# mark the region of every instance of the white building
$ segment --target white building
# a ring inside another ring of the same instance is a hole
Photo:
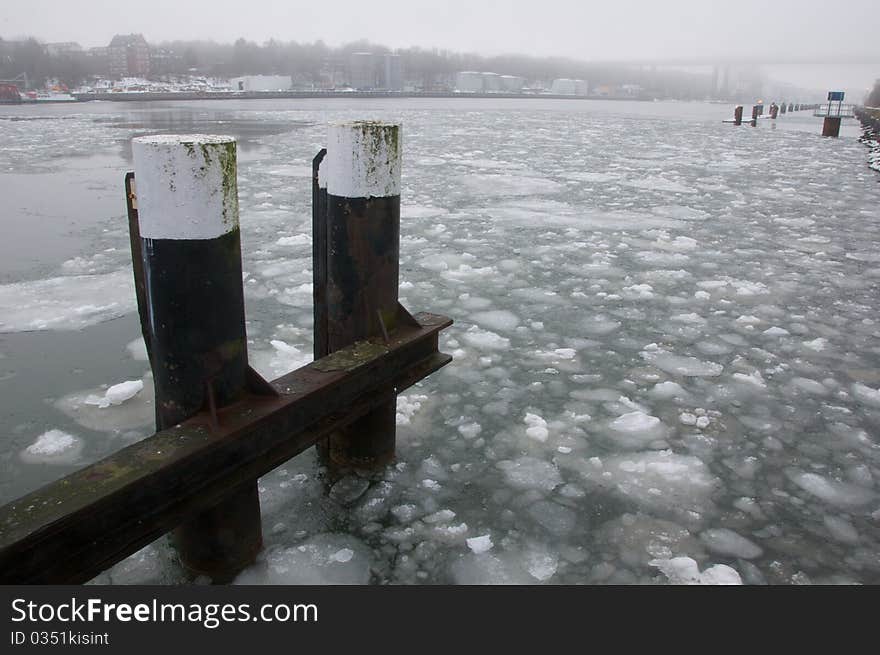
[[[463,93],[482,93],[484,89],[483,73],[471,71],[464,71],[456,74],[455,83],[456,90]]]
[[[376,86],[377,80],[376,59],[373,53],[365,52],[355,52],[350,55],[349,64],[349,83],[352,88],[359,90],[373,90]]]
[[[521,92],[525,84],[525,78],[511,75],[502,75],[492,72],[463,71],[456,74],[455,79],[455,87],[458,92],[465,93],[514,93]]]
[[[501,76],[493,72],[482,72],[483,80],[483,88],[485,92],[498,92],[502,90]]]
[[[403,88],[403,78],[401,56],[394,54],[385,54],[383,57],[383,63],[382,78],[380,84],[381,87],[390,91],[401,91]]]
[[[515,93],[521,92],[525,84],[525,78],[519,76],[503,75],[500,78],[502,90],[506,92]]]
[[[291,76],[250,75],[250,76],[237,77],[230,80],[231,87],[235,91],[284,91],[289,90],[292,86],[292,80]]]
[[[588,84],[585,80],[562,78],[558,78],[553,81],[551,88],[550,93],[556,95],[588,95]]]

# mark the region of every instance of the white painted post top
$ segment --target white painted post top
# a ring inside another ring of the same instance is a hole
[[[140,234],[143,238],[166,239],[213,239],[239,228],[239,216],[237,185],[236,144],[234,137],[219,135],[154,135],[134,138],[132,143]]]
[[[366,121],[355,121],[329,125],[326,162],[326,175],[322,176],[326,181],[328,194],[348,198],[373,197],[384,197],[400,195],[401,163],[401,124]]]

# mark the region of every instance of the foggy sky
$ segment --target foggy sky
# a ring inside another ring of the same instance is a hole
[[[0,36],[6,39],[30,34],[46,42],[77,41],[86,47],[107,44],[115,33],[141,32],[152,43],[177,39],[203,39],[229,43],[240,37],[263,43],[270,38],[310,42],[319,39],[333,46],[363,38],[392,47],[435,47],[489,55],[515,52],[538,56],[565,56],[583,60],[712,62],[736,60],[744,56],[766,62],[822,62],[830,53],[834,58],[832,69],[810,79],[818,87],[833,85],[836,70],[852,79],[840,80],[840,86],[869,86],[880,73],[880,50],[876,46],[880,29],[875,0],[852,0],[836,3],[820,0],[587,0],[207,0],[143,0],[136,2],[97,0],[0,0]],[[855,63],[875,65],[851,67]]]

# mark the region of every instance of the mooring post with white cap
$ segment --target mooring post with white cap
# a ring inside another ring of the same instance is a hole
[[[204,410],[210,412],[216,425],[217,410],[241,398],[254,378],[248,366],[243,293],[235,141],[231,136],[165,135],[134,138],[132,143],[145,303],[144,337],[150,353],[156,396],[156,429],[165,430]],[[252,561],[262,545],[260,510],[255,479],[234,487],[212,508],[186,520],[174,531],[174,542],[184,566],[193,573],[209,575],[214,581],[226,581]]]
[[[326,213],[323,252],[316,252],[316,271],[320,257],[324,257],[324,325],[319,325],[316,305],[316,345],[320,342],[331,353],[364,339],[375,337],[387,338],[399,322],[413,319],[398,304],[399,265],[401,146],[400,124],[358,121],[330,125],[328,132],[327,154],[320,166],[320,185],[326,184],[326,205],[319,210]],[[334,465],[370,468],[381,466],[394,459],[396,431],[396,397],[392,392],[385,401],[346,428],[330,435],[327,454]]]

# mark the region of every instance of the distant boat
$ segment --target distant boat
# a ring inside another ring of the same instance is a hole
[[[22,98],[17,86],[13,84],[0,84],[0,104],[19,104],[22,102]]]
[[[49,102],[74,102],[78,101],[75,97],[68,93],[51,91],[31,91],[26,93],[23,99],[26,102],[36,102],[40,103]]]

